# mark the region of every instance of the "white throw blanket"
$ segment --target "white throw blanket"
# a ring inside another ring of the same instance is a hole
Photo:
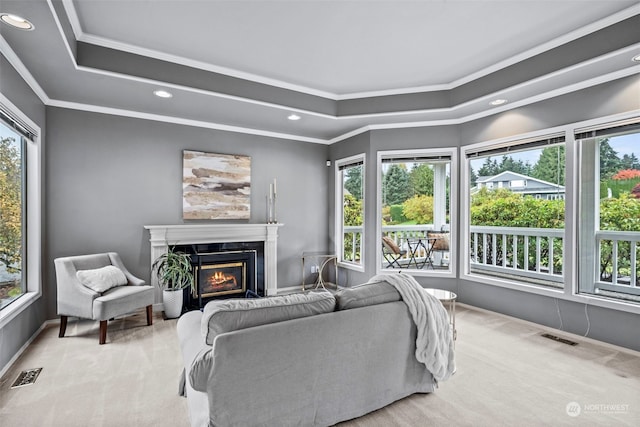
[[[453,336],[448,314],[446,310],[438,299],[424,291],[422,287],[412,276],[401,273],[389,275],[377,275],[370,279],[369,283],[384,281],[394,286],[401,296],[408,308],[417,327],[416,350],[416,359],[425,365],[432,374],[435,380],[440,381],[447,380],[455,371],[455,364]]]

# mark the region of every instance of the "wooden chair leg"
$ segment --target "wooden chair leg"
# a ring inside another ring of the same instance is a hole
[[[99,343],[100,345],[105,344],[106,340],[107,330],[107,320],[101,320],[100,323],[100,332]]]
[[[62,316],[61,314],[60,319],[60,325],[59,336],[60,338],[64,337],[66,330],[67,323],[68,317],[66,316]]]
[[[152,305],[150,305],[146,306],[147,325],[149,326],[153,324],[153,316]]]

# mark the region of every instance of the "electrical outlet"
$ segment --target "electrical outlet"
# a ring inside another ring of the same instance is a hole
[[[317,273],[319,270],[319,266],[317,265],[312,265],[311,268],[311,273]]]

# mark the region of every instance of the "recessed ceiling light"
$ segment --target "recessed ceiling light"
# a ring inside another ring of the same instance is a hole
[[[505,99],[496,99],[490,102],[490,104],[494,106],[502,105],[503,104],[507,103],[507,100]]]
[[[640,62],[640,54],[637,55],[632,58],[632,60],[635,62]]]
[[[34,26],[31,22],[19,16],[7,13],[0,13],[0,20],[5,23],[14,27],[25,30],[33,30]]]
[[[301,119],[301,116],[300,116],[296,114],[290,114],[287,118],[292,121],[296,121]]]
[[[171,98],[173,95],[169,92],[165,90],[156,90],[152,93],[157,96],[161,98]]]

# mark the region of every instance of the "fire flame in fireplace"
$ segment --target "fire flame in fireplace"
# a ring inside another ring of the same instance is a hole
[[[208,282],[211,286],[215,287],[227,285],[232,285],[235,287],[237,286],[237,282],[235,276],[230,274],[227,274],[221,271],[216,271],[208,278]]]

